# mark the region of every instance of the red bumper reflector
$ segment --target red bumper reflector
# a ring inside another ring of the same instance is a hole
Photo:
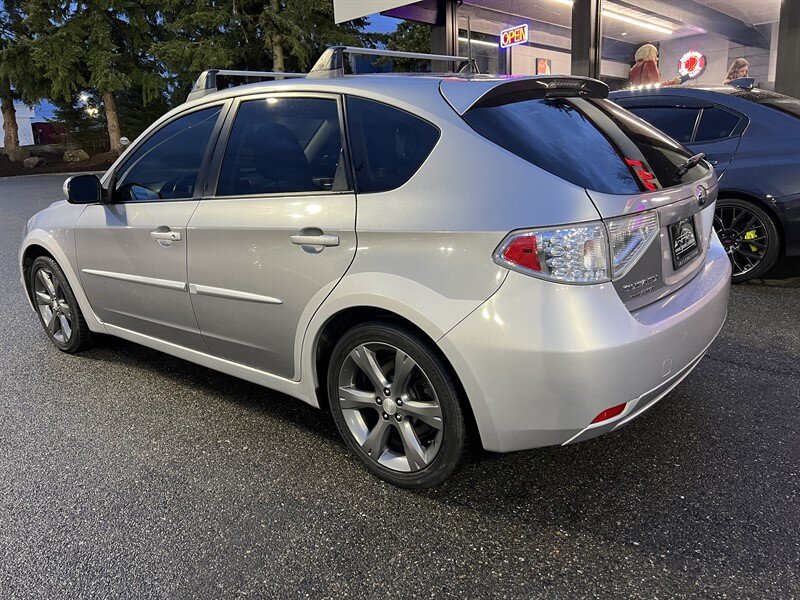
[[[591,423],[593,424],[601,422],[610,419],[619,415],[623,412],[625,408],[627,403],[622,403],[622,404],[606,409],[601,412],[593,419]]]

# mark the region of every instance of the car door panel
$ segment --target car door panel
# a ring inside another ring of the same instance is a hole
[[[196,199],[176,202],[113,204],[88,206],[79,219],[76,228],[76,246],[82,284],[94,311],[104,322],[194,349],[205,349],[189,300],[186,276],[186,224],[199,203]],[[160,227],[180,236],[180,240],[169,242],[151,237]]]
[[[211,354],[289,378],[295,377],[294,345],[300,317],[320,290],[340,280],[355,256],[355,195],[348,193],[334,195],[276,198],[204,199],[191,219],[189,230],[189,277],[192,305],[206,343]],[[339,238],[339,246],[314,248],[293,244],[289,237],[304,231],[314,233],[320,231]]]

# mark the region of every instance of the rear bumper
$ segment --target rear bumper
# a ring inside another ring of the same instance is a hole
[[[512,272],[495,295],[441,339],[439,345],[451,361],[464,386],[477,421],[484,448],[494,451],[508,451],[581,441],[621,427],[666,395],[695,367],[720,330],[726,317],[731,270],[729,261],[715,234],[704,265],[693,279],[671,295],[630,313],[610,283],[590,286],[559,285]],[[623,403],[627,403],[622,414],[594,426],[590,422],[603,410]]]

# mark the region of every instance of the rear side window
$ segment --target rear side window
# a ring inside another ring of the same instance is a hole
[[[464,115],[465,120],[480,134],[531,163],[581,187],[605,193],[620,194],[638,193],[640,189],[632,173],[609,140],[577,106],[575,102],[564,99],[532,99],[496,106],[473,108]]]
[[[717,107],[710,107],[703,109],[694,142],[701,142],[729,138],[738,125],[740,120],[739,116],[730,112]]]
[[[338,103],[335,99],[291,97],[271,97],[242,102],[237,113],[226,148],[216,192],[220,196],[232,196],[321,191],[338,191],[347,189],[347,179],[342,158],[342,140],[339,119]]]
[[[355,97],[347,97],[348,125],[357,190],[361,193],[382,192],[398,188],[408,181],[428,157],[440,136],[440,130],[428,122],[409,113],[382,103]]]
[[[693,132],[700,109],[696,108],[670,107],[633,107],[629,110],[652,125],[668,134],[672,138],[684,144],[691,142]]]

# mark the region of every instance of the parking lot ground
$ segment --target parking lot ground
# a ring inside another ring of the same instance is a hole
[[[314,409],[282,395],[118,339],[100,338],[95,348],[77,356],[63,355],[50,345],[18,288],[17,250],[26,218],[58,197],[63,175],[0,180],[0,597],[214,597],[413,598],[665,597],[686,596],[784,598],[800,596],[800,284],[735,286],[726,326],[702,363],[671,395],[621,431],[581,444],[502,455],[484,453],[441,487],[421,493],[392,488],[367,474],[338,439],[334,427]]]

